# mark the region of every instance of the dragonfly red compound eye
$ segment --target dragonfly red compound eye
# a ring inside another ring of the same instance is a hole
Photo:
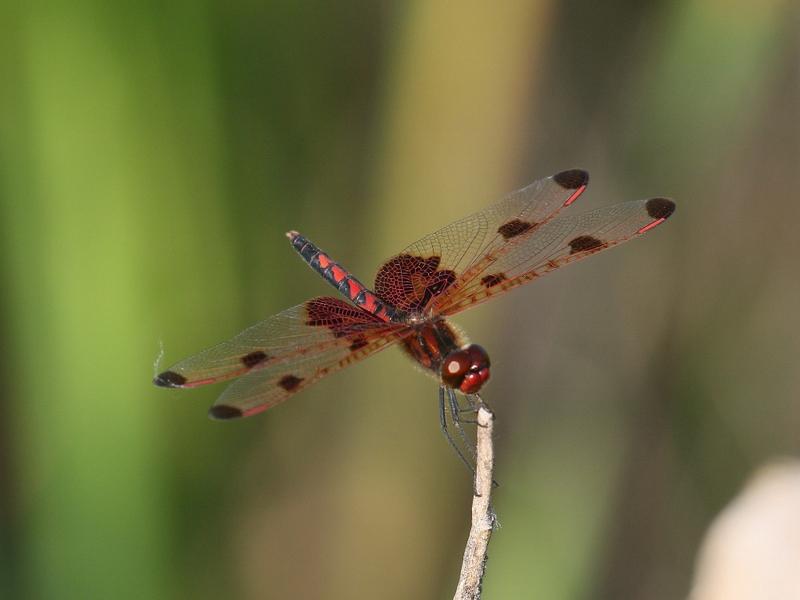
[[[459,390],[466,394],[473,394],[477,393],[490,376],[490,363],[488,355],[482,347],[476,344],[472,344],[447,355],[442,364],[441,375],[442,381],[448,386]]]

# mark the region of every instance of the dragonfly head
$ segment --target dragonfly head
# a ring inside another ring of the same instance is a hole
[[[488,355],[482,347],[476,344],[470,344],[448,354],[441,366],[441,377],[445,384],[466,394],[476,394],[490,377],[490,363]]]

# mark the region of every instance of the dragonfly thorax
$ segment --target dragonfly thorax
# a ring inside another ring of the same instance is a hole
[[[445,385],[468,394],[476,393],[489,378],[490,361],[486,352],[479,344],[463,344],[458,333],[444,318],[435,318],[415,324],[413,333],[403,340],[404,350],[423,367],[437,377]]]

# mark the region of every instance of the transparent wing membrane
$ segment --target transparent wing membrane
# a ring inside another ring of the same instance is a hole
[[[421,311],[459,279],[469,278],[472,271],[482,269],[484,264],[495,260],[519,240],[531,237],[563,208],[576,200],[588,183],[588,173],[578,170],[570,170],[535,182],[509,195],[497,203],[447,226],[421,239],[384,263],[376,276],[374,290],[379,297],[403,311]]]
[[[155,378],[154,382],[163,387],[191,388],[244,376],[222,396],[229,398],[229,408],[240,408],[242,413],[253,412],[259,402],[272,405],[329,373],[362,358],[396,341],[396,334],[403,329],[402,325],[387,323],[337,298],[318,297],[286,310],[254,325],[234,337],[175,364]],[[221,408],[211,415],[224,418],[242,415],[224,414]]]
[[[432,305],[433,312],[444,315],[453,314],[536,278],[562,266],[615,246],[644,233],[666,220],[674,210],[674,203],[670,200],[662,198],[649,199],[618,204],[581,214],[560,216],[542,226],[532,235],[514,242],[505,253],[493,260],[480,263],[481,269],[471,269],[468,277],[461,278],[436,298]]]

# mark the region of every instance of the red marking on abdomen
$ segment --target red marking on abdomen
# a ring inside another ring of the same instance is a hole
[[[351,278],[349,285],[350,292],[350,296],[351,300],[355,300],[359,293],[364,290],[363,286],[355,280]]]
[[[637,231],[637,235],[645,232],[657,226],[666,220],[665,218],[660,218],[643,227]]]
[[[331,272],[334,280],[336,283],[340,283],[347,275],[345,271],[337,265],[334,264],[331,268]]]
[[[318,259],[320,267],[324,269],[328,267],[331,263],[332,262],[328,256],[322,253],[318,253]]]
[[[369,312],[374,313],[376,309],[376,300],[375,295],[367,291],[364,295],[364,301],[362,305],[364,309]]]

